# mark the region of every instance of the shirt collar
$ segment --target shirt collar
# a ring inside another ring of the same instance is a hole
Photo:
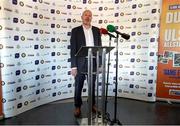
[[[92,29],[92,24],[89,29],[85,28],[84,24],[83,26],[82,24],[83,28],[83,29],[88,30]]]

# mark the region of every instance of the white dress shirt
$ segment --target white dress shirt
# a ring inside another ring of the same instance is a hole
[[[94,41],[92,29],[92,26],[89,28],[88,29],[83,26],[84,34],[85,34],[86,46],[94,46]]]

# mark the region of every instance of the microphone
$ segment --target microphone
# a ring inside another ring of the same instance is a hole
[[[102,28],[100,28],[100,32],[101,34],[105,34],[106,36],[106,34],[110,36],[111,37],[116,38],[113,34],[109,33],[106,29]]]
[[[126,39],[127,41],[130,37],[130,35],[123,33],[120,32],[116,30],[116,28],[112,25],[108,25],[107,28],[108,31],[111,32],[116,32],[116,34],[120,34],[122,38]]]

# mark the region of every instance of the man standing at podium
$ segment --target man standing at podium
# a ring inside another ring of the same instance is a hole
[[[74,103],[75,107],[74,114],[75,117],[79,117],[81,114],[81,110],[82,100],[81,96],[84,83],[85,78],[86,80],[85,74],[83,74],[81,73],[87,71],[87,67],[88,61],[87,63],[87,58],[83,57],[76,57],[75,55],[81,47],[82,46],[101,46],[101,37],[100,33],[99,28],[96,27],[91,25],[92,17],[92,12],[89,10],[85,10],[82,14],[81,18],[82,20],[82,25],[77,27],[73,28],[71,32],[71,37],[70,41],[71,45],[71,73],[75,78],[75,86]],[[93,79],[93,86],[92,106],[93,104],[92,112],[96,112],[97,111],[95,105],[95,83],[96,77],[94,74]],[[96,68],[96,64],[93,60],[93,67]]]

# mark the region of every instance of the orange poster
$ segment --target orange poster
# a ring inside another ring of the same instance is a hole
[[[180,0],[163,0],[162,3],[162,7],[160,25],[160,33],[158,57],[158,66],[157,87],[156,94],[157,98],[168,99],[180,100]]]

